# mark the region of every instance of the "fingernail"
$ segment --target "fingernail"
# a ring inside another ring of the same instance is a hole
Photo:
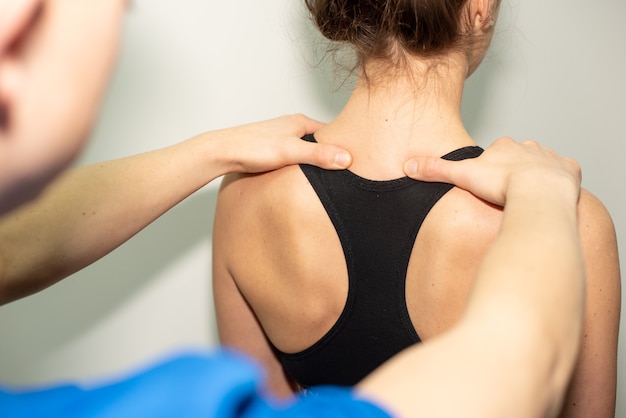
[[[418,164],[416,160],[410,160],[405,163],[404,170],[405,172],[409,177],[414,176],[417,174],[417,170]]]
[[[334,159],[335,164],[339,167],[347,167],[350,165],[351,161],[351,156],[349,153],[345,152],[338,152],[335,156],[335,161]]]

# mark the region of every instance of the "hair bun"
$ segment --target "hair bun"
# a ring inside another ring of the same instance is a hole
[[[462,14],[467,0],[305,0],[306,5],[322,35],[332,41],[348,43],[353,45],[362,60],[373,58],[388,58],[397,44],[407,52],[418,55],[433,55],[444,51],[457,45],[460,40]]]

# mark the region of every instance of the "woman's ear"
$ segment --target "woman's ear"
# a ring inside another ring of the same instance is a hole
[[[39,8],[43,0],[0,0],[0,63],[7,49],[11,46],[13,42],[20,38],[29,27],[31,22]]]
[[[468,4],[470,21],[472,25],[472,30],[476,32],[487,30],[495,24],[495,0],[469,0]]]

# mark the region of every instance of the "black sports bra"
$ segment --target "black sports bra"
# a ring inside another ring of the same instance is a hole
[[[279,352],[279,356],[287,373],[303,387],[322,385],[352,386],[395,354],[420,340],[410,320],[405,297],[405,284],[410,255],[418,232],[426,216],[439,199],[453,187],[451,184],[419,182],[406,177],[388,181],[373,181],[362,178],[349,171],[330,171],[307,165],[300,166],[320,199],[338,234],[347,264],[349,287],[346,305],[334,326],[317,342],[301,352],[290,354]],[[479,146],[460,148],[442,157],[451,161],[478,157],[483,151]],[[315,142],[313,135],[307,135],[304,140]]]

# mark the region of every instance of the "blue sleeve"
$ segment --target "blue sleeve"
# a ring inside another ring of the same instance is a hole
[[[0,389],[0,416],[4,418],[55,417],[81,418],[92,417],[136,417],[167,418],[171,417],[236,418],[292,417],[389,417],[384,412],[372,404],[355,399],[348,389],[329,388],[321,389],[316,396],[305,397],[288,403],[273,402],[259,395],[262,373],[259,367],[250,361],[233,353],[221,351],[210,354],[190,354],[177,356],[124,379],[86,387],[69,385],[32,389]]]

